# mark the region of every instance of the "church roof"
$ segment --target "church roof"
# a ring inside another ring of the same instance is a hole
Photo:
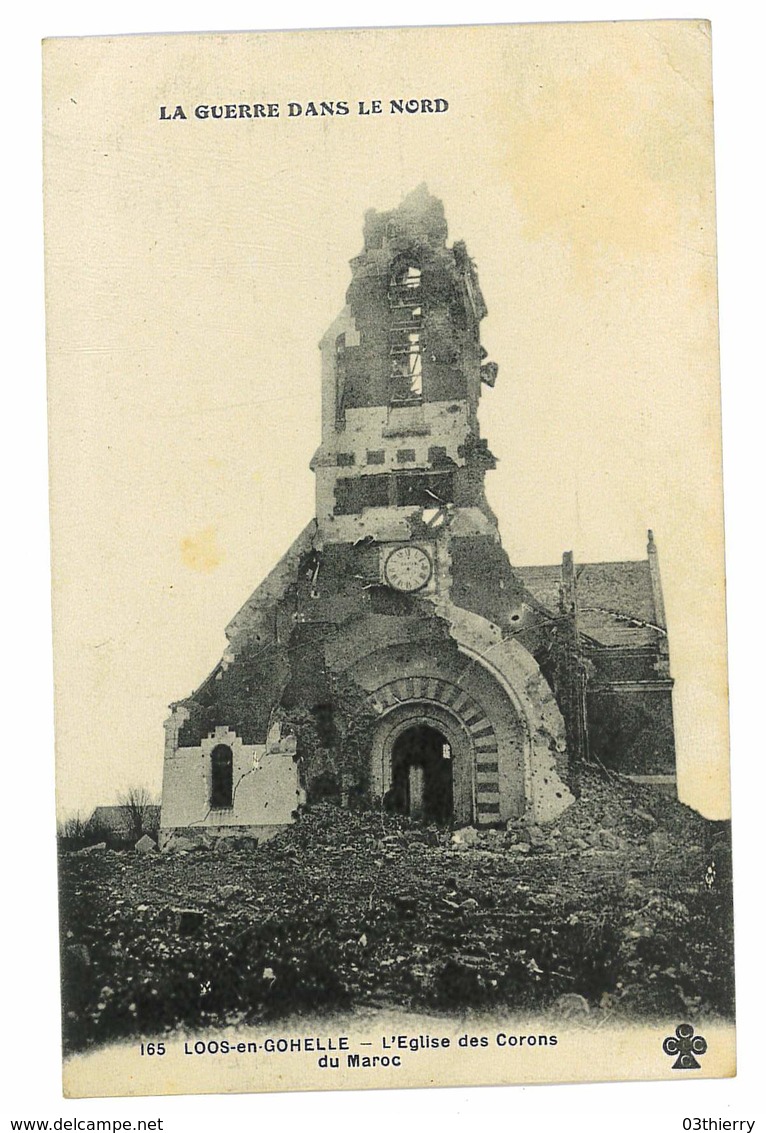
[[[604,646],[647,646],[655,644],[660,634],[657,623],[649,564],[645,561],[633,561],[575,564],[579,612],[579,626],[582,633]],[[554,616],[559,613],[559,591],[561,580],[561,565],[554,565],[514,567],[515,571],[531,595]]]
[[[295,577],[301,557],[311,550],[316,529],[316,520],[312,519],[275,566],[256,588],[228,625],[225,632],[228,639],[232,641],[249,627],[264,609],[269,610],[283,595]]]

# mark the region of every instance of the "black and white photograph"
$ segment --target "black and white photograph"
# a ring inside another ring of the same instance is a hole
[[[726,1077],[734,1074],[734,962],[712,121],[708,22],[688,21],[62,39],[44,44],[46,253],[62,1040],[67,1097]]]

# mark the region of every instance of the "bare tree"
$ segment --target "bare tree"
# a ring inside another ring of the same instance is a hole
[[[126,835],[133,842],[137,842],[145,833],[156,834],[153,822],[156,804],[146,787],[130,787],[121,797],[119,801],[126,814]]]
[[[59,848],[66,850],[79,849],[85,845],[87,835],[86,824],[79,813],[57,822],[57,837]]]
[[[57,835],[59,839],[68,839],[70,840],[81,839],[85,836],[86,828],[86,824],[78,811],[76,814],[59,821],[57,825]]]

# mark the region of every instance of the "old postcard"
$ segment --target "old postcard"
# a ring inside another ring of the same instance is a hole
[[[734,992],[710,36],[705,21],[58,39],[44,43],[46,252],[64,1089],[71,1096],[724,1077],[734,1074]]]

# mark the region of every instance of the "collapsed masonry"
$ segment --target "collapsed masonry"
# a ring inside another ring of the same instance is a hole
[[[491,827],[522,816],[538,824],[554,820],[572,801],[573,772],[584,757],[645,780],[675,783],[675,763],[668,650],[656,549],[650,531],[647,561],[575,565],[569,553],[558,566],[513,568],[501,544],[495,515],[486,501],[483,477],[496,463],[480,433],[477,412],[483,386],[493,387],[498,371],[479,343],[479,323],[487,312],[473,264],[462,241],[449,246],[442,205],[421,186],[392,212],[366,214],[363,252],[353,260],[347,304],[322,341],[322,441],[311,465],[316,477],[316,516],[227,627],[228,646],[219,665],[192,696],[173,705],[166,729],[161,837],[243,835],[264,839],[294,820],[301,804],[317,799],[383,807],[434,822]]]

